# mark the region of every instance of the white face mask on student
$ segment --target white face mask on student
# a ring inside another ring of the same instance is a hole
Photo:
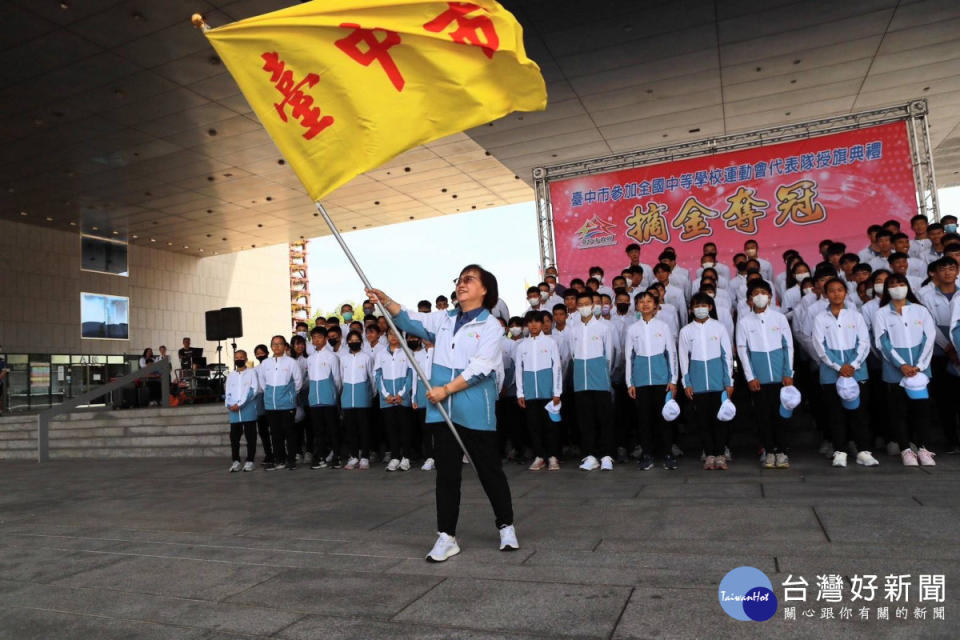
[[[540,300],[544,301],[548,300],[550,296],[550,291],[541,291],[540,296]]]
[[[810,274],[807,272],[799,272],[794,275],[795,280],[799,283],[803,283],[802,282],[810,277]]]
[[[755,308],[762,309],[766,308],[769,304],[770,298],[767,294],[757,294],[753,296],[752,300]]]
[[[578,307],[579,312],[582,318],[586,318],[590,317],[593,313],[593,305]]]
[[[522,332],[522,328],[520,327],[510,327],[509,330],[509,334],[513,337],[519,337]]]
[[[879,296],[883,294],[885,283],[881,282],[877,283],[874,283],[873,287],[874,289],[875,294]]]
[[[528,297],[528,302],[531,306],[535,306],[539,305],[541,301],[539,297]]]
[[[705,262],[701,264],[703,269],[713,268],[716,264],[712,262]]]
[[[602,305],[593,305],[593,313],[594,317],[598,318],[601,316],[602,310]]]
[[[898,301],[906,299],[908,291],[908,286],[899,285],[893,287],[887,288],[891,299]]]
[[[703,320],[709,317],[709,307],[700,306],[693,308],[693,312],[696,319]]]

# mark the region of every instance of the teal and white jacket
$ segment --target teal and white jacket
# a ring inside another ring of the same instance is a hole
[[[662,320],[654,317],[648,322],[641,317],[627,328],[625,340],[626,362],[626,384],[633,387],[664,386],[677,383],[678,367],[676,343],[674,336],[668,324]]]
[[[379,352],[376,356],[374,364],[375,379],[380,398],[380,409],[394,408],[398,406],[410,407],[412,383],[411,376],[413,372],[408,359],[403,349],[399,347],[392,351],[387,347]],[[386,402],[386,397],[398,394],[401,398],[401,405],[391,405]]]
[[[495,404],[504,381],[501,339],[504,332],[500,324],[485,308],[455,332],[455,324],[460,310],[454,309],[425,313],[413,312],[402,308],[393,320],[400,330],[420,337],[434,344],[434,350],[430,381],[432,386],[442,386],[462,375],[469,387],[444,399],[444,407],[453,422],[467,428],[486,431],[496,431]],[[428,403],[426,418],[427,423],[443,422],[442,416],[434,403]]]
[[[363,351],[355,353],[341,350],[340,358],[342,387],[341,398],[341,409],[365,409],[371,407],[371,401],[376,392],[374,381],[373,359],[371,355]]]
[[[855,370],[854,378],[859,381],[868,380],[868,370],[863,365],[870,351],[870,341],[866,323],[858,311],[845,308],[841,310],[838,316],[834,316],[829,307],[822,311],[813,319],[812,346],[820,365],[819,376],[821,384],[832,384],[836,382],[841,368],[844,364],[850,364]]]
[[[747,383],[755,379],[761,384],[781,384],[784,377],[793,377],[794,344],[790,327],[785,315],[777,310],[768,308],[760,313],[749,311],[741,315],[736,328],[736,346]]]
[[[296,408],[297,395],[304,384],[301,365],[289,356],[284,355],[278,358],[273,356],[265,360],[256,369],[260,374],[260,381],[263,389],[265,410],[292,410]]]
[[[307,358],[307,369],[309,389],[308,394],[308,403],[310,407],[323,406],[336,406],[342,386],[341,375],[341,365],[340,360],[336,353],[328,349],[323,349],[312,354]]]
[[[541,334],[526,338],[519,342],[514,355],[516,390],[516,397],[541,400],[561,396],[563,379],[562,359],[556,342],[549,336]]]
[[[930,365],[936,338],[936,326],[932,315],[923,305],[908,302],[898,314],[891,303],[879,308],[874,320],[874,332],[877,348],[881,353],[883,362],[882,377],[884,382],[895,384],[899,383],[903,377],[900,367],[905,364],[918,367],[926,376],[931,377]]]
[[[614,343],[614,332],[609,329],[609,323],[592,317],[585,324],[579,318],[568,324],[565,333],[569,339],[569,345],[573,361],[573,377],[574,391],[611,391],[611,375],[615,361],[617,349]]]
[[[260,389],[259,377],[254,369],[245,369],[241,371],[233,371],[228,374],[225,385],[225,405],[229,411],[229,423],[235,423],[257,421],[257,414],[258,404],[257,400]],[[236,411],[228,409],[235,404],[240,408]]]
[[[678,353],[684,387],[691,387],[695,393],[724,391],[725,387],[732,386],[733,366],[732,349],[729,335],[723,324],[709,317],[705,322],[692,321],[680,330]]]
[[[426,409],[428,402],[426,398],[426,385],[422,383],[414,370],[411,370],[411,382],[412,386],[411,393],[412,401],[416,403],[418,409]],[[415,362],[419,365],[429,381],[431,374],[433,355],[433,348],[428,349],[422,346],[419,350],[413,352]]]

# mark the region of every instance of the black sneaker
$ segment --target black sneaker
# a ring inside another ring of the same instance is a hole
[[[342,462],[340,458],[338,457],[334,457],[328,465],[329,468],[338,469],[342,468]]]
[[[327,468],[328,464],[326,462],[323,458],[319,458],[317,461],[311,464],[310,468],[314,470],[322,469]]]
[[[273,463],[265,463],[263,467],[265,471],[274,471],[279,469],[281,467],[279,467]]]
[[[296,470],[298,465],[294,462],[290,462],[292,463],[287,463],[286,468],[288,470]]]
[[[641,470],[648,470],[653,468],[654,464],[654,460],[652,456],[645,454],[643,454],[639,460],[638,465]]]
[[[664,461],[663,465],[664,469],[671,470],[676,470],[678,467],[678,462],[676,457],[669,454],[664,457]]]

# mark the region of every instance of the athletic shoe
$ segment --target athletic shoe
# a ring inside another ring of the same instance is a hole
[[[234,461],[230,467],[228,472],[232,473],[241,471],[241,463],[238,461]]]
[[[733,457],[728,447],[724,447],[724,456],[727,461],[731,461],[732,463]]]
[[[546,465],[543,459],[539,456],[534,459],[532,463],[528,468],[531,471],[539,471],[544,469]]]
[[[400,460],[393,457],[389,462],[386,467],[386,471],[391,472],[397,471],[400,466]]]
[[[678,467],[678,462],[676,457],[669,454],[664,457],[663,467],[667,470],[676,470]]]
[[[715,464],[716,458],[713,456],[705,456],[703,462],[703,470],[715,470]]]
[[[724,455],[720,455],[715,458],[714,467],[715,470],[728,470],[727,460]]]
[[[255,470],[255,466],[254,462],[250,461],[249,461],[244,464],[243,469],[244,472],[251,472]]]
[[[818,452],[828,458],[832,458],[834,453],[834,449],[832,445],[829,441],[824,440],[821,444]]]
[[[269,463],[264,465],[264,470],[267,471],[274,471],[283,468],[283,465],[278,465],[273,463]]]
[[[516,535],[515,529],[513,525],[509,525],[499,529],[500,539],[500,551],[512,551],[519,550],[519,546]]]
[[[370,467],[370,459],[366,458],[361,458],[359,461],[358,469],[361,470],[368,470]]]
[[[435,469],[435,462],[433,458],[427,458],[421,467],[421,470],[426,471],[431,471]]]
[[[318,460],[311,464],[310,468],[314,470],[326,468],[328,465],[326,461],[322,458],[318,458]]]
[[[295,456],[295,462],[296,464],[300,464],[303,460],[303,458],[302,454],[298,453]]]
[[[582,470],[587,471],[591,471],[595,470],[599,468],[600,464],[596,458],[592,455],[588,455],[587,457],[583,458],[579,467]]]
[[[557,458],[552,456],[548,458],[548,471],[556,471],[560,469],[560,466]]]
[[[460,549],[455,538],[444,533],[439,533],[438,539],[432,549],[426,556],[426,561],[436,563],[445,561],[449,558],[459,553]]]
[[[409,470],[411,466],[410,461],[408,458],[405,457],[400,460],[400,471],[409,471]]]
[[[933,458],[935,455],[934,453],[929,451],[926,448],[922,447],[918,450],[917,456],[919,460],[920,465],[925,466],[935,466],[936,464]]]
[[[638,465],[641,470],[651,470],[654,466],[654,460],[652,456],[648,455],[643,455],[638,462]]]
[[[891,441],[886,444],[886,450],[888,455],[892,456],[896,456],[900,454],[900,448],[897,442]]]
[[[609,456],[603,456],[601,459],[601,465],[600,467],[601,471],[609,471],[613,470],[613,459]]]
[[[674,457],[681,457],[685,454],[684,453],[676,444],[672,444],[671,448],[671,452]]]
[[[875,458],[870,451],[859,451],[856,457],[856,462],[857,464],[870,467],[871,466],[877,466],[879,463]]]
[[[775,457],[776,461],[776,468],[780,468],[782,469],[790,467],[790,463],[787,454],[783,453],[777,453]]]
[[[274,460],[272,459],[264,458],[261,463],[263,467],[272,466],[275,464]]]
[[[832,465],[835,467],[847,467],[847,453],[842,451],[834,451],[832,458]]]
[[[333,461],[335,457],[334,452],[332,449],[331,450],[327,455],[325,461],[329,464]]]
[[[636,459],[639,459],[642,455],[643,451],[642,446],[638,445],[637,445],[631,453],[630,456]]]
[[[380,459],[377,452],[375,451],[371,451],[369,455],[368,462],[376,463]]]
[[[623,464],[628,462],[628,458],[627,451],[625,447],[617,447],[617,462]]]
[[[347,470],[353,470],[357,468],[359,461],[359,459],[355,457],[350,457],[346,463],[343,468]]]
[[[904,466],[918,466],[918,461],[917,456],[912,449],[908,448],[902,451],[901,454],[902,462]]]
[[[949,455],[953,455],[960,454],[960,445],[952,445],[947,448],[948,449],[944,452]]]
[[[328,456],[328,460],[327,460],[329,468],[338,469],[342,468],[343,464],[339,457],[332,457],[332,458]]]
[[[764,458],[763,467],[769,469],[775,468],[776,464],[776,457],[774,453],[767,453]]]
[[[285,468],[292,471],[297,469],[297,465],[294,461],[294,463],[287,463],[286,467]]]

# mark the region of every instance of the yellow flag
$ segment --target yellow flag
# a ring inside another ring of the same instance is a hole
[[[520,23],[495,0],[477,0],[473,3],[414,0],[316,0],[205,31],[209,39],[267,131],[315,201],[356,176],[417,145],[494,120],[513,111],[543,110],[546,106],[546,89],[538,65],[525,56]]]

